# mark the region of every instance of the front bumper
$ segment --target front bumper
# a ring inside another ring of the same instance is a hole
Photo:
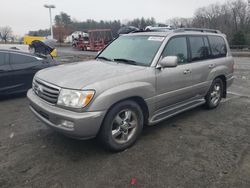
[[[78,139],[87,139],[92,138],[96,136],[100,128],[106,112],[105,111],[93,112],[82,112],[82,113],[70,111],[65,109],[60,108],[54,105],[49,104],[41,99],[33,93],[34,92],[30,89],[27,94],[27,98],[29,99],[30,103],[30,109],[39,119],[50,127],[63,134],[70,137]],[[73,127],[66,127],[61,123],[64,121],[71,122],[73,125]]]

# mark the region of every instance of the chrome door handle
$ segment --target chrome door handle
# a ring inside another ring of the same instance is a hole
[[[210,64],[209,67],[210,69],[215,67],[215,65],[214,64]]]
[[[186,71],[185,69],[183,73],[186,74],[191,74],[191,70],[187,69]]]

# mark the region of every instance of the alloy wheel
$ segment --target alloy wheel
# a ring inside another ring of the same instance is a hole
[[[138,118],[136,114],[131,110],[127,109],[119,112],[115,117],[112,124],[112,136],[115,142],[119,143],[120,144],[124,144],[131,140],[131,138],[135,135],[137,127],[138,127]]]

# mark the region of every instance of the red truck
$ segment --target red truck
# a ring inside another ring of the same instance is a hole
[[[85,51],[99,51],[103,49],[109,42],[113,40],[112,32],[111,29],[96,29],[94,30],[88,30],[88,36],[80,36],[79,34],[79,37],[74,39],[73,42],[72,46],[75,48]]]

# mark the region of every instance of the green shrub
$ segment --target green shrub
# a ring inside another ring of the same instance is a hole
[[[234,45],[246,45],[246,41],[247,42],[245,34],[241,31],[236,32],[233,36],[232,43]]]

